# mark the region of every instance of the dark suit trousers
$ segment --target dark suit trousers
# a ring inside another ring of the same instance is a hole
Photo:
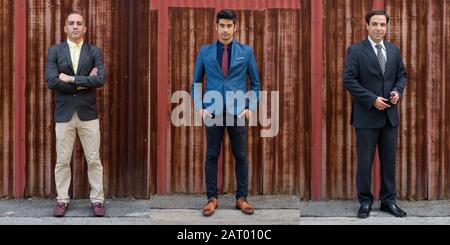
[[[236,182],[237,184],[236,199],[243,197],[247,197],[248,191],[248,163],[246,147],[246,126],[216,126],[206,126],[207,149],[205,167],[205,178],[208,198],[215,197],[217,198],[219,194],[217,184],[217,173],[218,159],[221,151],[221,147],[225,130],[226,129],[230,140],[231,146],[236,163],[235,166]],[[220,120],[224,120],[225,116],[219,116]],[[237,118],[233,115],[235,123],[236,122]],[[221,125],[228,125],[224,123]]]
[[[357,148],[358,162],[357,175],[356,179],[358,199],[361,205],[372,205],[374,200],[371,190],[372,174],[372,165],[375,153],[376,147],[378,144],[381,172],[381,180],[380,199],[382,203],[389,204],[395,204],[396,200],[395,173],[396,154],[397,146],[398,127],[394,127],[387,121],[383,128],[373,129],[356,129]]]

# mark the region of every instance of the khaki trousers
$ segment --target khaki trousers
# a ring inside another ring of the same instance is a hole
[[[71,169],[70,165],[72,156],[73,148],[77,131],[80,139],[88,166],[88,177],[91,189],[90,198],[92,203],[99,202],[104,203],[103,176],[103,168],[101,163],[99,151],[100,147],[100,137],[99,120],[83,121],[80,120],[76,112],[75,112],[72,118],[69,122],[61,123],[56,123],[55,132],[56,130],[56,143],[57,161],[55,169],[55,178],[57,193],[57,201],[60,202],[69,203],[70,198],[68,192],[71,181]]]

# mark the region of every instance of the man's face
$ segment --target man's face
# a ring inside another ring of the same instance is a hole
[[[236,32],[236,27],[232,20],[224,19],[220,19],[218,24],[217,25],[217,29],[219,37],[221,41],[227,43],[231,42],[234,36],[235,30]]]
[[[64,29],[66,34],[67,34],[69,40],[74,41],[80,41],[83,39],[84,35],[86,32],[86,28],[84,18],[80,15],[76,14],[72,14],[67,18]]]
[[[370,38],[377,43],[381,42],[384,38],[386,34],[387,28],[387,20],[385,16],[383,15],[375,15],[371,18],[369,26],[366,24],[369,35]]]

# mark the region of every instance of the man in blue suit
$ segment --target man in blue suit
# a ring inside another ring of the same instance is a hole
[[[255,57],[251,47],[237,42],[234,38],[237,16],[232,10],[224,9],[217,14],[216,21],[219,40],[211,44],[203,46],[200,50],[196,61],[192,91],[196,110],[202,117],[206,125],[207,149],[205,167],[205,178],[208,201],[203,209],[203,216],[212,216],[218,206],[217,169],[217,164],[225,129],[227,130],[236,164],[235,170],[237,183],[236,202],[236,208],[247,214],[254,214],[254,209],[247,200],[248,190],[248,164],[246,148],[246,136],[245,117],[248,121],[257,109],[257,104],[260,88],[260,81]],[[206,74],[205,94],[202,93],[202,83]],[[250,81],[250,90],[247,94],[247,77]],[[202,102],[202,95],[206,97]]]
[[[407,80],[407,74],[398,47],[384,40],[389,22],[389,17],[384,10],[370,11],[366,17],[367,29],[369,33],[369,38],[357,44],[353,45],[348,49],[343,81],[345,87],[354,97],[351,123],[356,129],[358,164],[356,181],[358,198],[360,205],[358,213],[358,218],[365,218],[369,217],[373,202],[373,197],[371,190],[372,163],[374,158],[376,146],[378,145],[381,168],[381,186],[380,195],[381,203],[380,210],[391,214],[397,217],[404,217],[408,215],[396,205],[395,170],[399,118],[397,104],[404,92]]]

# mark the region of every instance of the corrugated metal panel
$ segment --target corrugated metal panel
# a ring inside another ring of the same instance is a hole
[[[190,91],[193,75],[196,55],[201,46],[213,41],[214,20],[215,12],[212,8],[197,9],[169,8],[169,77],[171,94],[177,91]],[[206,141],[204,129],[200,127],[175,127],[171,126],[171,143],[170,156],[168,162],[171,163],[169,167],[170,171],[168,176],[170,185],[169,189],[171,192],[192,193],[199,193],[204,191],[204,145]],[[173,104],[171,109],[176,108],[177,104]]]
[[[99,109],[102,135],[101,157],[104,168],[105,189],[108,196],[122,196],[149,197],[150,191],[154,190],[154,179],[152,175],[155,151],[155,127],[151,122],[155,117],[155,105],[148,103],[155,95],[154,88],[156,84],[154,74],[156,61],[155,48],[150,48],[156,37],[150,30],[155,31],[155,25],[150,23],[156,19],[155,12],[150,16],[149,1],[61,1],[56,4],[52,1],[28,1],[28,41],[27,116],[27,195],[50,196],[55,195],[53,170],[55,162],[55,143],[53,115],[54,109],[53,93],[46,87],[44,75],[46,50],[49,46],[65,40],[65,35],[63,31],[64,18],[71,9],[78,9],[85,13],[88,25],[87,40],[103,49],[107,80],[105,86],[97,91],[97,104]],[[87,179],[87,166],[83,156],[80,142],[77,140],[72,162],[73,176],[73,197],[89,197],[89,185]]]
[[[260,11],[238,11],[240,30],[236,35],[239,40],[254,47],[255,53],[258,63],[262,84],[262,90],[269,91],[280,91],[280,124],[279,135],[274,138],[260,138],[260,128],[251,128],[247,136],[249,160],[249,189],[252,194],[276,194],[281,193],[298,194],[302,197],[309,198],[310,184],[310,145],[309,141],[310,129],[310,38],[310,6],[308,1],[302,1],[302,9],[271,9]],[[235,192],[234,161],[228,139],[227,139],[224,153],[224,192]]]
[[[208,0],[152,0],[151,3],[151,8],[156,8],[162,1],[166,2],[169,7],[194,8],[215,8],[216,10],[224,8],[241,9],[255,10],[258,9],[275,8],[296,9],[300,8],[302,0],[294,0],[230,0],[226,1]]]
[[[249,176],[249,188],[251,193],[257,194],[288,193],[299,193],[305,197],[309,196],[309,132],[309,82],[310,72],[309,68],[310,46],[308,37],[310,32],[309,21],[309,2],[304,0],[304,10],[284,10],[272,9],[259,11],[253,10],[238,10],[239,22],[237,39],[254,47],[259,67],[264,91],[280,90],[280,133],[277,138],[265,139],[259,137],[261,128],[252,128],[247,136],[250,167]],[[195,58],[200,46],[212,42],[215,31],[214,22],[214,9],[196,9],[170,8],[170,15],[170,82],[172,86],[172,92],[179,90],[188,90],[192,80]],[[170,191],[175,192],[195,192],[204,191],[203,174],[205,141],[203,128],[172,128],[171,143],[171,182]],[[234,161],[227,137],[223,149],[223,192],[235,192]]]
[[[150,10],[149,1],[110,0],[106,1],[28,0],[26,112],[26,196],[55,196],[53,169],[55,163],[53,109],[53,93],[47,89],[44,79],[45,55],[48,47],[65,39],[63,19],[70,9],[84,10],[88,21],[87,39],[103,49],[108,80],[105,87],[97,91],[102,133],[102,156],[105,172],[105,185],[108,196],[126,196],[147,197],[156,191],[156,176],[157,108],[156,97],[158,50],[158,35],[166,35],[158,30],[158,10]],[[280,90],[280,135],[271,139],[259,138],[260,128],[252,128],[248,135],[248,148],[250,164],[250,192],[254,194],[299,193],[302,198],[309,198],[311,185],[310,128],[311,109],[310,94],[310,0],[292,1],[181,1],[169,0],[169,58],[169,92],[190,89],[195,56],[200,46],[214,39],[214,14],[218,9],[226,7],[237,9],[241,20],[237,39],[254,46],[264,90]],[[405,96],[401,104],[401,120],[399,153],[397,171],[397,184],[399,197],[405,199],[432,199],[448,197],[449,193],[450,133],[450,110],[449,87],[445,82],[449,75],[450,40],[450,0],[386,0],[386,8],[392,17],[387,38],[400,46],[410,77]],[[366,37],[364,15],[373,5],[373,0],[324,0],[324,50],[323,167],[323,198],[355,199],[356,158],[354,132],[349,123],[351,108],[351,96],[341,87],[346,47]],[[0,49],[0,100],[1,104],[0,131],[0,196],[14,196],[13,159],[13,137],[15,124],[13,111],[14,81],[14,1],[0,1]],[[170,192],[196,193],[204,191],[203,166],[205,149],[204,128],[171,128],[169,136],[168,181]],[[73,197],[88,197],[89,188],[86,173],[86,164],[78,141],[73,160]],[[235,192],[234,161],[226,138],[223,154],[223,192]],[[151,5],[157,8],[160,4],[155,0]],[[172,8],[180,5],[187,8]]]
[[[353,198],[356,194],[356,144],[354,134],[354,129],[349,125],[350,120],[352,99],[349,93],[344,90],[342,83],[342,75],[345,61],[346,49],[353,43],[358,42],[367,37],[364,18],[366,13],[372,9],[372,0],[357,1],[335,0],[324,0],[324,7],[324,106],[323,111],[325,115],[323,125],[323,151],[325,164],[323,169],[324,177],[325,198]]]
[[[3,50],[0,54],[0,138],[0,197],[9,196],[13,195],[13,135],[14,131],[13,110],[13,90],[14,70],[14,59],[13,22],[14,10],[12,1],[0,1],[0,30],[0,50]]]
[[[448,121],[450,114],[450,99],[448,95],[450,91],[450,86],[446,85],[448,78],[450,57],[449,32],[450,0],[414,0],[406,2],[398,1],[386,1],[386,8],[392,16],[393,25],[389,32],[389,39],[400,46],[403,58],[408,69],[409,81],[405,96],[401,104],[401,121],[399,158],[397,170],[397,183],[399,195],[403,198],[412,199],[431,199],[446,198],[450,195],[449,186],[450,133]]]
[[[394,0],[386,2],[386,10],[391,16],[387,39],[400,47],[404,61],[408,71],[409,81],[404,98],[400,103],[401,119],[397,168],[397,189],[399,198],[417,200],[449,197],[449,138],[449,128],[446,122],[449,118],[449,99],[446,95],[450,89],[445,84],[448,72],[449,52],[449,24],[448,20],[450,1],[436,0],[432,1],[420,0],[408,1]],[[342,88],[342,73],[344,65],[346,47],[366,37],[367,33],[365,29],[364,16],[372,7],[372,1],[346,1],[326,0],[325,11],[325,75],[326,92],[324,109],[326,117],[323,127],[324,131],[326,162],[326,185],[326,198],[356,198],[355,180],[356,172],[356,150],[354,131],[349,124],[351,109],[351,96]]]

